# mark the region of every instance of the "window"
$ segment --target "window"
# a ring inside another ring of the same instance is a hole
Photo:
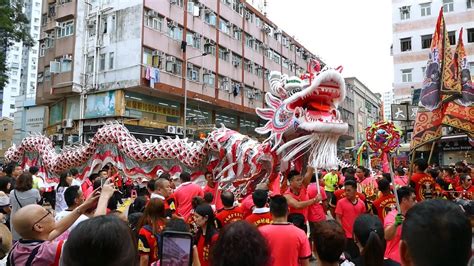
[[[176,40],[181,41],[183,37],[183,28],[180,26],[176,26],[170,27],[169,25],[168,30],[168,36]]]
[[[167,56],[166,59],[165,70],[168,72],[181,76],[182,72],[182,62],[174,57],[172,56]]]
[[[411,38],[402,38],[404,39],[400,39],[401,52],[407,51],[411,51]]]
[[[231,23],[228,22],[221,18],[219,21],[219,30],[223,32],[223,33],[230,34],[230,29]]]
[[[105,60],[106,54],[100,54],[99,61],[99,70],[101,71],[105,70]]]
[[[220,46],[219,49],[219,58],[225,61],[229,61],[229,58],[230,50],[224,47]]]
[[[470,28],[468,29],[467,30],[467,39],[468,43],[470,43],[474,42],[474,28]]]
[[[470,9],[474,7],[474,0],[467,0],[467,9]]]
[[[187,78],[190,80],[194,81],[199,82],[199,78],[200,68],[192,64],[188,63],[187,70]]]
[[[60,72],[68,72],[72,70],[72,60],[66,59],[61,59],[60,62]]]
[[[443,0],[443,11],[446,13],[455,11],[454,10],[454,5],[453,0]]]
[[[92,73],[93,69],[94,61],[94,57],[90,56],[91,57],[87,57],[86,64],[86,73]]]
[[[233,53],[232,56],[232,63],[234,67],[238,67],[241,66],[242,62],[242,57],[237,54]]]
[[[69,36],[73,35],[74,31],[74,22],[72,19],[71,21],[67,21],[65,22],[59,23],[59,27],[57,29],[57,38],[60,38]]]
[[[400,19],[402,20],[406,20],[410,19],[410,6],[402,6],[404,7],[400,7]]]
[[[247,59],[244,59],[244,68],[247,72],[252,73],[253,71],[253,65],[251,61]]]
[[[470,62],[469,65],[469,67],[470,73],[474,73],[474,62]]]
[[[15,105],[14,104],[10,104],[10,108],[13,109],[15,108]]]
[[[51,80],[51,75],[50,68],[49,66],[45,66],[44,71],[44,80],[47,81]]]
[[[160,16],[157,12],[151,10],[147,10],[144,17],[144,23],[146,27],[149,27],[156,30],[161,32],[163,29],[163,25],[164,17]]]
[[[273,55],[273,61],[278,64],[282,63],[281,62],[281,57],[278,53],[274,52]]]
[[[206,38],[204,38],[205,43],[204,46],[204,52],[205,52],[214,56],[216,55],[216,46],[213,44],[212,44],[210,40]]]
[[[204,18],[205,22],[211,25],[215,26],[216,24],[216,15],[211,11],[206,10],[205,13],[206,11]]]
[[[412,82],[412,69],[403,69],[401,70],[402,74],[402,82]]]
[[[240,40],[238,41],[242,40],[242,30],[236,26],[234,26],[233,29],[233,37],[238,40]]]
[[[213,86],[215,82],[215,74],[214,74],[210,71],[209,70],[205,70],[203,74],[203,82],[206,84]]]
[[[426,16],[430,16],[431,14],[431,3],[422,3],[424,4],[420,4],[420,8],[421,14],[422,17]]]
[[[426,49],[431,47],[432,35],[422,35],[421,37],[421,41],[422,49]]]
[[[252,48],[253,46],[254,39],[251,35],[246,33],[246,43],[247,47]]]
[[[456,31],[450,31],[449,33],[448,31],[448,36],[450,44],[451,45],[455,45],[456,43]]]
[[[43,72],[38,72],[37,81],[38,83],[42,83],[43,81],[43,75],[44,77]]]
[[[113,69],[114,67],[114,52],[110,52],[109,55],[109,69]]]
[[[425,73],[426,71],[426,67],[422,67],[421,70],[422,76],[424,80]]]

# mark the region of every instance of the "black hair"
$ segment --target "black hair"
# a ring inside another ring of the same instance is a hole
[[[396,171],[400,176],[404,176],[405,174],[405,172],[403,168],[401,167],[397,167],[399,168],[395,169],[395,173]]]
[[[459,175],[461,183],[462,182],[463,182],[469,177],[471,176],[469,175],[464,173]]]
[[[443,171],[447,172],[449,176],[454,176],[454,169],[449,167],[445,168],[444,167]]]
[[[326,220],[328,221],[323,221],[313,228],[313,232],[312,233],[314,246],[319,258],[324,262],[333,263],[338,262],[341,254],[343,253],[347,241],[345,235],[343,228],[334,220]]]
[[[390,191],[390,182],[384,178],[381,179],[377,181],[378,187],[379,190],[383,192],[387,192]]]
[[[89,219],[80,223],[73,229],[64,245],[62,256],[63,265],[69,266],[90,265],[102,265],[106,266],[119,265],[138,265],[138,248],[131,231],[127,224],[114,215],[104,215]]]
[[[415,193],[415,190],[412,188],[408,186],[404,186],[397,189],[397,196],[399,201],[402,202],[403,199],[406,198],[410,198],[411,195]]]
[[[189,182],[191,179],[191,175],[189,173],[185,172],[184,172],[180,174],[180,178],[182,182]]]
[[[429,175],[434,179],[438,178],[439,176],[440,171],[437,169],[430,169],[428,172]]]
[[[106,170],[106,166],[104,166],[104,168],[98,171],[98,175],[100,176],[102,172],[106,172],[107,174],[108,166]]]
[[[199,204],[195,209],[195,213],[199,214],[200,216],[207,217],[206,227],[205,244],[210,244],[213,236],[217,233],[217,231],[214,212],[211,206],[207,204]],[[202,229],[200,228],[197,233],[196,236],[196,244],[199,239],[202,235]]]
[[[208,192],[204,193],[204,199],[207,203],[211,204],[214,198],[213,193],[211,192]]]
[[[31,166],[29,169],[29,173],[31,173],[33,175],[37,174],[39,170],[40,169],[36,166]]]
[[[379,218],[375,216],[367,214],[364,214],[357,217],[354,223],[353,232],[359,243],[363,246],[363,250],[361,253],[363,261],[365,266],[376,266],[383,265],[384,257],[385,246],[384,235],[384,229],[382,224]]]
[[[93,180],[97,179],[99,176],[99,174],[98,173],[94,173],[90,175],[89,175],[88,179],[93,182]]]
[[[155,191],[156,185],[155,187],[156,181],[157,180],[150,180],[147,182],[147,186],[148,190],[152,192]]]
[[[371,173],[370,169],[366,168],[365,168],[364,172],[364,176],[366,177],[370,177]]]
[[[270,198],[270,211],[273,216],[276,217],[280,218],[281,217],[285,217],[288,213],[288,205],[287,201],[285,197],[281,195],[276,195]]]
[[[72,207],[75,203],[75,200],[79,194],[79,186],[74,185],[67,188],[64,193],[64,198],[66,203],[68,207]]]
[[[382,173],[382,177],[390,183],[392,180],[391,174],[389,173]]]
[[[4,168],[4,172],[5,172],[7,176],[11,176],[13,172],[17,165],[16,163],[10,163],[5,167]]]
[[[79,172],[76,168],[72,168],[71,170],[70,168],[70,172],[71,176],[75,176],[75,175],[79,174]]]
[[[5,176],[6,177],[0,177],[0,191],[2,191],[8,195],[10,192],[10,188],[9,190],[8,186],[11,182],[10,178]]]
[[[253,201],[256,207],[259,208],[263,208],[268,201],[268,191],[259,189],[258,189],[254,191],[252,195]]]
[[[129,209],[128,213],[130,214],[139,212],[141,213],[144,211],[147,201],[146,197],[144,196],[138,196],[129,207]]]
[[[169,173],[162,173],[159,177],[159,178],[163,178],[169,181],[171,180],[171,177]]]
[[[222,202],[225,207],[232,207],[234,204],[235,198],[233,193],[229,191],[223,191],[221,194],[221,198]]]
[[[167,222],[165,228],[162,230],[165,231],[186,232],[190,232],[190,229],[188,224],[182,219],[176,218],[172,218],[174,219],[171,219]]]
[[[198,206],[205,203],[206,202],[203,198],[199,196],[196,196],[192,198],[191,204],[193,209],[194,209]]]
[[[219,235],[219,237],[211,253],[212,257],[211,264],[213,266],[230,266],[253,265],[269,265],[271,254],[270,250],[265,239],[256,227],[245,221],[236,221],[223,228]],[[245,242],[241,240],[245,238]]]
[[[425,171],[428,167],[428,166],[427,162],[423,159],[419,158],[414,161],[414,165],[416,165],[420,171]]]
[[[95,180],[93,183],[93,190],[95,190],[100,187],[101,187],[102,183],[100,178],[96,179]]]
[[[287,221],[307,233],[307,227],[305,221],[305,217],[303,214],[299,213],[290,213],[288,216]]]
[[[344,185],[344,187],[351,186],[355,189],[357,189],[357,183],[353,180],[345,180]]]
[[[407,212],[403,227],[401,238],[406,244],[409,253],[414,265],[422,265],[439,266],[443,265],[460,266],[466,266],[471,256],[471,248],[472,238],[470,222],[466,215],[462,212],[460,207],[449,201],[436,199],[434,200],[426,200],[415,205]]]
[[[292,170],[288,173],[287,178],[287,179],[290,183],[291,181],[295,176],[299,176],[300,174],[300,172],[296,170]]]
[[[356,171],[353,167],[348,167],[350,168],[347,168],[344,174],[345,178],[346,177],[350,175],[354,176]]]

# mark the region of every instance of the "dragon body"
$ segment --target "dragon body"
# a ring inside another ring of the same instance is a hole
[[[340,120],[337,107],[345,98],[345,83],[339,69],[319,69],[319,64],[312,62],[308,68],[308,73],[301,77],[289,77],[276,72],[269,74],[270,90],[265,96],[267,108],[256,108],[257,115],[266,120],[265,126],[255,129],[258,134],[268,134],[268,138],[261,143],[247,136],[222,126],[209,133],[204,141],[192,142],[187,139],[167,138],[153,142],[143,142],[136,139],[123,125],[116,123],[104,125],[87,144],[78,146],[68,147],[59,152],[55,150],[52,142],[48,137],[40,135],[26,137],[18,146],[12,146],[5,154],[7,161],[21,162],[23,166],[39,165],[45,176],[54,177],[59,173],[74,167],[81,168],[85,175],[110,161],[129,177],[154,176],[160,169],[168,170],[175,165],[193,170],[211,170],[220,184],[232,184],[234,188],[251,188],[263,180],[276,181],[279,173],[288,170],[296,162],[305,159],[314,167],[331,167],[337,165],[336,144],[338,137],[347,131],[348,125]]]

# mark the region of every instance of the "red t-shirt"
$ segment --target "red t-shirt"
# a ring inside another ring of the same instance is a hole
[[[402,230],[402,226],[400,225],[397,229],[394,238],[391,239],[386,242],[386,248],[385,252],[384,257],[395,261],[399,263],[401,263],[399,250],[399,245],[401,237]],[[384,220],[384,228],[386,228],[391,225],[394,224],[395,220],[395,216],[398,214],[398,210],[395,209],[387,214]]]
[[[149,265],[154,262],[158,260],[158,255],[159,249],[158,242],[155,235],[153,234],[151,226],[144,226],[139,230],[138,237],[138,250],[140,255],[147,255],[149,258]],[[159,234],[165,226],[165,223],[159,220],[157,228],[159,230],[155,234]]]
[[[323,221],[326,220],[326,215],[324,211],[324,209],[321,203],[317,203],[310,205],[308,208],[308,221],[313,222]],[[316,183],[312,183],[308,185],[307,192],[308,198],[314,198],[316,197],[318,193]],[[327,199],[327,196],[323,186],[320,186],[321,197],[323,201]]]
[[[270,212],[268,211],[260,213],[253,213],[244,219],[248,222],[258,227],[270,224],[272,224],[272,216]]]
[[[192,207],[192,199],[196,196],[203,197],[203,191],[199,185],[189,182],[187,182],[180,185],[173,194],[173,198],[175,199],[177,214],[181,216],[186,220],[190,214]]]
[[[337,201],[339,201],[341,199],[346,197],[345,190],[343,189],[339,189],[334,192],[334,197],[330,200],[330,204],[332,207],[336,207]],[[356,196],[359,200],[360,199],[365,202],[366,199],[364,194],[360,193],[361,192],[356,192]]]
[[[240,206],[243,211],[244,214],[244,218],[252,214],[253,207],[255,206],[253,201],[253,197],[251,193],[250,195],[249,195],[243,199]]]
[[[473,200],[474,198],[474,186],[471,185],[469,188],[465,189],[464,187],[460,186],[456,187],[455,191],[457,191],[461,192],[461,197],[466,199]]]
[[[397,188],[405,186],[406,186],[410,185],[408,184],[408,180],[407,176],[395,176],[394,181],[395,185]]]
[[[431,199],[435,197],[435,194],[437,189],[435,180],[429,175],[425,173],[416,173],[412,175],[411,180],[415,185],[415,191],[416,199],[418,202],[422,201],[426,199]]]
[[[272,224],[259,227],[258,229],[267,241],[272,260],[271,265],[276,266],[300,266],[299,259],[306,259],[311,257],[311,251],[308,239],[304,231],[298,228],[292,224],[288,223],[289,224]]]
[[[218,233],[217,233],[212,236],[210,243],[206,244],[205,243],[205,236],[201,235],[198,241],[197,248],[199,260],[201,264],[201,266],[209,266],[210,264],[210,253],[212,248],[216,242],[218,238]]]
[[[337,202],[336,209],[335,211],[336,215],[340,216],[341,222],[347,238],[352,238],[353,226],[354,222],[358,216],[365,213],[366,209],[365,205],[362,200],[356,198],[357,200],[355,204],[351,203],[347,198],[343,198]]]
[[[223,208],[224,207],[222,203],[221,196],[221,192],[218,188],[218,187],[217,183],[214,187],[215,188],[212,188],[207,185],[204,187],[203,192],[204,194],[210,192],[208,193],[212,193],[213,197],[213,199],[212,204],[215,205],[217,211]]]
[[[230,209],[223,209],[219,212],[216,215],[216,219],[218,222],[220,228],[224,227],[226,225],[239,220],[242,220],[244,215],[242,209],[237,206]]]
[[[290,188],[288,188],[284,195],[289,195],[297,201],[300,202],[309,200],[309,198],[307,192],[306,187],[303,186],[300,190],[299,195],[295,195],[293,192],[292,193]],[[305,219],[305,223],[308,219],[308,207],[303,208],[301,209],[297,209],[293,207],[289,206],[289,214],[298,213],[303,215]]]
[[[385,216],[390,212],[395,209],[396,209],[396,200],[394,195],[392,194],[388,194],[390,195],[383,196],[383,195],[373,202],[373,205],[377,212],[377,214],[381,221],[384,222]]]

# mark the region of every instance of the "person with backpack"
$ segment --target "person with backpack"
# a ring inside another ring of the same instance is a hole
[[[137,228],[139,228],[138,235],[138,249],[140,256],[140,266],[148,266],[155,262],[159,259],[160,234],[165,226],[166,222],[165,209],[164,201],[158,198],[152,198],[148,203],[145,208],[143,215],[139,220]]]

